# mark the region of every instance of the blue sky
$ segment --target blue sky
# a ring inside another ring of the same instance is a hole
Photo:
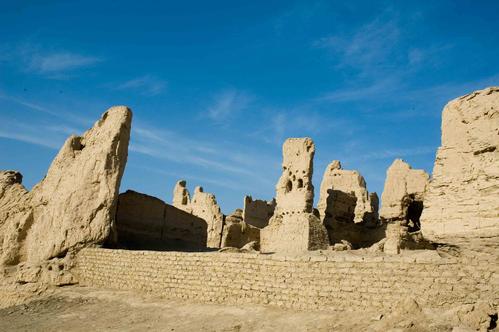
[[[316,144],[314,179],[316,195],[324,169],[331,160],[340,159],[345,169],[358,169],[366,179],[369,190],[381,193],[387,168],[395,158],[403,158],[413,166],[431,172],[436,149],[440,142],[440,118],[442,108],[448,100],[477,89],[499,84],[499,2],[495,1],[264,1],[177,1],[173,2],[125,1],[0,1],[0,169],[16,169],[23,173],[25,186],[30,187],[42,179],[52,159],[68,135],[83,133],[110,105],[127,104],[135,112],[128,164],[120,190],[132,189],[153,195],[170,202],[174,183],[181,178],[186,179],[191,190],[198,184],[215,194],[225,214],[242,205],[245,193],[261,199],[271,199],[280,173],[281,146],[286,137],[312,137]]]

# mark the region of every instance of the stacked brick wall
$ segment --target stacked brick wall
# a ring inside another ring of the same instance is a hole
[[[339,253],[326,256],[281,257],[272,255],[212,253],[157,252],[98,249],[83,249],[77,256],[76,272],[82,285],[107,288],[144,291],[170,298],[177,298],[203,302],[211,302],[225,304],[265,304],[297,309],[342,310],[356,310],[364,308],[392,308],[405,298],[410,297],[427,306],[440,307],[486,300],[498,303],[499,280],[497,266],[486,258],[474,257],[458,260],[454,258],[437,258],[433,255],[393,256],[358,256]]]

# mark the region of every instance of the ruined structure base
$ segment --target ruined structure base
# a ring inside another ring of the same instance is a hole
[[[265,253],[271,253],[275,252],[284,253],[298,253],[310,250],[328,249],[329,243],[326,229],[318,218],[312,214],[306,213],[300,213],[298,214],[289,214],[279,217],[271,219],[270,224],[266,228],[262,229],[260,237],[261,241],[261,251]]]

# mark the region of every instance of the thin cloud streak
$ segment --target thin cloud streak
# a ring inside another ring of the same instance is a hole
[[[167,176],[172,177],[176,179],[183,179],[195,181],[194,185],[199,185],[204,187],[204,184],[210,184],[217,187],[221,187],[232,190],[246,190],[247,188],[238,183],[231,181],[227,181],[226,179],[218,178],[216,179],[196,176],[188,174],[181,174],[176,172],[172,172],[166,171],[151,167],[143,166],[133,166],[146,171],[150,171],[158,174]]]
[[[57,125],[52,124],[53,121],[42,120],[41,122],[29,122],[18,120],[14,118],[0,116],[0,137],[49,148],[55,150],[59,150],[67,138],[71,135],[81,135],[85,130],[79,127],[73,126],[65,122],[61,122]],[[33,104],[37,109],[42,108]]]
[[[42,74],[55,74],[72,70],[92,66],[102,61],[102,59],[96,57],[88,56],[67,52],[59,52],[61,53],[44,54],[36,53],[30,54],[31,57],[29,61],[28,70]]]
[[[342,129],[341,133],[345,135],[349,135],[353,129],[351,123],[347,124],[347,120],[338,116],[332,117],[322,115],[312,110],[314,105],[318,104],[316,100],[313,100],[308,103],[291,110],[269,109],[265,109],[260,122],[262,124],[259,128],[249,135],[249,137],[274,145],[281,146],[286,138],[296,136],[309,136],[316,137],[322,134],[341,127]]]
[[[421,95],[423,89],[411,86],[410,81],[422,70],[436,67],[445,53],[454,46],[450,44],[433,44],[421,46],[415,46],[410,42],[411,28],[421,23],[417,15],[409,16],[404,16],[389,7],[373,19],[354,30],[341,33],[319,39],[311,43],[314,47],[327,50],[332,54],[332,60],[336,65],[335,69],[341,72],[346,69],[353,69],[356,74],[350,76],[346,86],[324,93],[315,99],[318,103],[374,102],[395,104],[413,99],[421,101],[428,98]],[[427,116],[423,111],[418,113]]]
[[[58,113],[51,111],[44,107],[40,105],[25,100],[10,96],[8,96],[2,93],[0,93],[0,99],[3,99],[12,102],[30,109],[36,111],[45,113],[50,115],[59,117],[60,116]]]
[[[262,156],[256,160],[244,150],[241,150],[239,146],[227,145],[227,142],[209,142],[205,140],[195,140],[178,133],[165,129],[161,129],[139,124],[133,126],[132,131],[132,137],[139,143],[145,143],[149,145],[153,142],[158,144],[167,150],[174,151],[189,151],[197,156],[206,154],[209,158],[223,156],[225,162],[234,162],[235,164],[253,167],[261,164]]]
[[[66,111],[60,111],[58,112],[50,110],[48,107],[43,106],[40,104],[16,97],[7,95],[1,92],[0,93],[0,99],[8,101],[24,107],[30,110],[47,114],[48,115],[62,119],[65,121],[68,120],[83,126],[87,126],[93,123],[94,121],[76,114]]]
[[[115,90],[124,90],[135,91],[142,95],[147,96],[155,96],[161,94],[165,90],[166,86],[166,82],[154,77],[150,75],[147,75],[139,77],[124,82],[114,87]]]
[[[179,163],[185,163],[217,170],[220,171],[225,171],[237,174],[252,176],[257,176],[257,174],[242,167],[232,166],[225,163],[215,161],[189,154],[189,153],[166,151],[160,148],[155,148],[147,145],[132,143],[130,146],[129,150],[135,152],[147,155],[158,159],[162,159]]]
[[[414,69],[407,69],[409,61],[416,61],[423,56],[423,50],[413,51],[410,57],[410,50],[400,47],[400,40],[403,32],[398,23],[399,19],[397,14],[387,9],[382,13],[369,22],[352,31],[341,33],[316,40],[311,44],[315,47],[324,49],[332,53],[332,58],[336,65],[336,70],[343,70],[348,67],[355,70],[357,74],[352,76],[346,87],[327,92],[316,98],[316,102],[324,102],[339,103],[364,100],[377,100],[391,96],[400,89],[409,71]]]
[[[55,150],[59,149],[60,146],[56,143],[51,141],[44,138],[43,139],[38,135],[23,134],[18,132],[15,132],[3,129],[0,129],[0,138],[2,138],[14,140],[35,145],[44,147],[49,148]]]
[[[316,99],[317,102],[333,103],[354,102],[363,102],[386,101],[401,103],[417,102],[428,107],[440,107],[445,103],[464,94],[493,85],[499,85],[499,73],[482,79],[464,83],[460,83],[452,82],[419,88],[411,88],[400,80],[395,78],[390,78],[377,81],[370,85],[362,87],[350,87],[332,91],[321,96]],[[429,116],[428,112],[417,111],[410,114],[411,117],[418,116]],[[400,114],[392,114],[395,116],[404,116],[401,112]],[[430,108],[431,114],[435,113]]]
[[[430,146],[425,146],[421,147],[408,148],[394,149],[381,149],[378,151],[367,153],[355,153],[361,157],[358,157],[349,158],[349,160],[354,161],[358,161],[379,160],[397,158],[401,158],[413,156],[426,155],[435,154],[437,148]]]
[[[314,46],[327,49],[337,56],[338,60],[338,67],[351,67],[360,70],[362,77],[370,73],[378,67],[386,65],[390,60],[390,56],[392,56],[400,37],[400,30],[395,19],[387,20],[382,17],[386,16],[386,12],[352,33],[348,34],[337,35],[321,38],[313,43]]]
[[[11,63],[19,67],[21,71],[37,74],[46,78],[58,80],[63,79],[67,79],[80,69],[92,67],[104,61],[104,59],[98,56],[88,55],[63,49],[48,49],[36,43],[28,42],[11,45],[5,44],[0,46],[4,49],[2,58],[0,60]]]
[[[61,147],[65,139],[63,136],[47,127],[40,124],[36,125],[29,125],[18,121],[14,121],[0,118],[0,137],[18,141],[57,150]]]
[[[441,102],[446,102],[459,97],[465,94],[470,93],[473,91],[479,90],[489,86],[499,86],[499,73],[487,77],[469,82],[462,83],[450,82],[448,83],[435,85],[419,89],[415,89],[407,92],[406,94],[401,96],[402,99],[425,99],[430,101],[434,104]]]
[[[212,105],[208,107],[207,116],[211,119],[215,121],[221,121],[226,119],[231,116],[244,110],[248,107],[252,99],[247,93],[233,89],[229,89],[222,92],[215,96]]]
[[[324,101],[336,103],[337,102],[346,102],[362,100],[370,100],[384,98],[400,89],[400,80],[396,79],[394,77],[376,81],[372,84],[339,89],[325,94],[315,99],[318,101]]]
[[[130,151],[146,155],[158,159],[166,160],[178,163],[183,163],[206,168],[221,172],[228,172],[234,174],[241,175],[253,178],[262,183],[268,184],[271,183],[259,174],[248,167],[246,162],[250,157],[243,158],[239,155],[232,159],[229,152],[224,153],[223,149],[219,146],[217,151],[211,144],[203,144],[197,141],[186,138],[179,134],[167,131],[160,131],[153,128],[143,127],[139,125],[132,128],[132,142],[130,146]],[[221,156],[228,156],[218,160]],[[258,158],[253,158],[254,162]]]

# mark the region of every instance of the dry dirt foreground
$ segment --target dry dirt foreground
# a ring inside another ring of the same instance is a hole
[[[260,306],[229,306],[210,304],[197,304],[180,301],[165,300],[160,298],[128,291],[111,291],[75,286],[61,288],[24,304],[8,307],[0,310],[0,331],[179,331],[365,331],[471,331],[457,326],[451,317],[455,314],[449,311],[422,310],[414,303],[405,303],[400,311],[391,313],[375,311],[332,312],[284,310],[272,307]]]

